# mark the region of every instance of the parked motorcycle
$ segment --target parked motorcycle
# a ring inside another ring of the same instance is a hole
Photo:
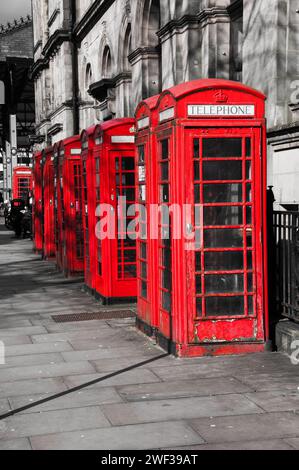
[[[8,208],[7,214],[5,218],[5,223],[6,227],[10,230],[14,230],[16,235],[16,237],[20,237],[22,233],[22,226],[21,228],[22,220],[24,215],[22,211],[26,210],[25,209],[25,201],[22,199],[15,199],[11,201],[11,206],[9,210]]]
[[[31,237],[32,233],[32,212],[30,208],[26,206],[24,210],[20,211],[23,215],[21,222],[21,234],[23,238],[24,239],[28,237]]]

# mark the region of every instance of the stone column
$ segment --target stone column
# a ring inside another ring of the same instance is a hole
[[[268,126],[271,127],[283,125],[289,122],[299,120],[296,105],[299,101],[299,63],[298,59],[299,49],[299,5],[297,1],[289,0],[257,0],[253,3],[249,0],[244,0],[244,36],[243,59],[244,79],[245,83],[264,92],[267,96],[267,110]]]
[[[231,20],[227,8],[230,4],[230,0],[202,0],[200,3],[200,10],[198,15],[199,25],[201,32],[201,46],[202,68],[202,78],[218,78],[229,79],[230,75],[230,26]]]
[[[133,109],[137,106],[139,102],[148,97],[158,94],[160,91],[160,52],[158,47],[140,47],[130,54],[129,59],[132,66],[132,88],[134,91],[132,98],[132,105]]]
[[[181,18],[172,20],[162,27],[158,34],[161,44],[161,54],[162,58],[161,62],[162,88],[165,89],[177,84],[199,78],[200,74],[200,56],[199,52],[200,44],[198,32],[198,20],[196,15],[186,15]]]
[[[116,97],[115,102],[116,107],[115,108],[115,117],[119,118],[132,116],[134,114],[134,110],[132,109],[131,102],[133,94],[132,87],[132,76],[131,72],[123,72],[116,77],[115,84],[115,93]]]
[[[278,64],[282,59],[286,45],[283,29],[278,30],[278,0],[257,0],[253,2],[250,0],[243,0],[243,18],[244,32],[243,55],[243,81],[247,85],[260,90],[267,95],[267,115],[269,128],[281,121],[280,111],[277,106],[278,100],[278,92],[279,80],[284,89],[285,66],[279,71]]]

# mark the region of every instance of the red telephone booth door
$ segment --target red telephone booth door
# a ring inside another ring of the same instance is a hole
[[[137,288],[138,304],[137,308],[138,312],[137,323],[139,328],[151,335],[158,324],[156,304],[157,304],[156,291],[152,287],[151,277],[158,263],[157,248],[157,241],[149,240],[149,228],[154,226],[154,222],[151,215],[151,205],[157,203],[156,194],[154,190],[156,186],[156,174],[154,162],[156,161],[153,131],[158,122],[158,113],[154,111],[158,101],[159,96],[155,96],[147,99],[139,105],[136,111],[136,126],[138,131],[136,138],[136,151],[137,183],[136,199],[138,204],[145,208],[145,214],[140,214],[140,229],[141,235],[137,240]],[[151,184],[147,183],[151,180]]]
[[[166,214],[168,208],[171,212],[170,206],[175,199],[174,189],[174,185],[172,181],[172,174],[173,156],[175,152],[174,139],[172,129],[168,129],[159,133],[157,136],[158,149],[157,154],[157,174],[156,199],[160,205],[164,210],[153,224],[158,226],[158,241],[157,246],[151,242],[153,249],[155,248],[157,252],[156,256],[157,266],[153,268],[154,275],[157,277],[157,294],[158,302],[153,312],[152,317],[158,326],[161,333],[167,337],[171,336],[172,327],[171,323],[172,317],[171,313],[173,309],[173,235],[174,231],[173,222],[173,217],[163,216],[165,210]]]
[[[25,202],[28,197],[28,193],[32,190],[32,180],[33,182],[32,170],[28,167],[18,167],[13,169],[13,198],[16,199],[20,198],[25,200]]]
[[[43,226],[44,219],[43,206],[43,199],[42,195],[43,187],[43,177],[42,156],[39,152],[35,157],[34,167],[33,174],[34,190],[33,211],[33,221],[34,243],[34,247],[37,252],[41,252],[43,248],[43,237],[44,233]]]
[[[110,151],[108,158],[108,166],[104,165],[100,167],[100,159],[95,159],[98,163],[96,168],[101,168],[100,178],[98,179],[103,181],[107,173],[109,174],[108,184],[105,189],[108,190],[108,195],[103,194],[104,188],[99,187],[100,193],[97,197],[97,203],[106,202],[108,197],[108,203],[114,218],[114,237],[109,237],[102,241],[98,237],[97,244],[97,259],[98,263],[97,270],[97,290],[107,301],[118,298],[123,298],[131,299],[136,297],[137,280],[136,277],[136,232],[134,226],[134,215],[133,211],[135,208],[136,176],[135,157],[134,151],[125,151]],[[132,217],[127,212],[132,205]]]
[[[29,196],[28,195],[30,188],[30,178],[24,178],[20,177],[19,179],[18,177],[18,192],[19,198],[25,199]]]
[[[78,159],[69,162],[69,174],[73,182],[69,187],[70,207],[69,218],[70,216],[68,234],[70,247],[67,251],[66,270],[71,273],[74,273],[83,271],[84,255],[83,225],[82,216],[82,183],[81,185],[82,177],[82,170],[81,161]]]
[[[54,191],[55,202],[54,207],[55,231],[56,259],[57,265],[60,270],[64,269],[63,268],[63,248],[62,250],[63,242],[63,214],[64,210],[63,197],[63,185],[62,166],[59,161],[58,152],[55,158],[55,164]]]
[[[93,162],[91,157],[86,152],[82,160],[82,206],[83,240],[84,271],[85,285],[92,292],[94,288],[93,270],[94,258],[93,241],[94,237],[93,233],[94,227],[93,221],[94,215],[91,196],[93,186],[91,180],[91,175],[93,175]]]
[[[263,274],[260,270],[263,264],[262,239],[262,214],[261,147],[262,137],[260,128],[237,128],[233,127],[187,131],[185,143],[188,173],[186,177],[186,193],[187,203],[194,206],[193,227],[195,234],[194,246],[188,253],[187,264],[188,340],[189,344],[218,341],[264,341],[262,320],[263,316]]]
[[[92,126],[88,129],[83,131],[81,135],[81,151],[82,177],[81,182],[82,190],[81,194],[82,208],[83,246],[84,283],[86,289],[92,293],[94,292],[95,284],[95,280],[93,275],[96,263],[95,246],[95,215],[94,186],[95,167],[94,164],[93,151],[95,143],[93,138],[94,134],[95,126]]]
[[[151,169],[150,150],[153,151],[149,144],[149,138],[139,138],[136,146],[136,150],[137,182],[137,186],[136,195],[137,203],[146,208],[146,216],[140,215],[140,229],[141,235],[137,241],[137,278],[138,300],[138,320],[152,326],[156,324],[152,321],[153,297],[150,287],[149,278],[151,274],[151,259],[150,255],[152,252],[147,233],[148,226],[147,222],[151,223],[150,214],[150,189],[146,185],[146,178],[150,173]],[[145,325],[140,325],[141,329]]]
[[[66,256],[66,239],[65,235],[66,231],[65,214],[65,191],[64,184],[65,180],[64,175],[64,169],[63,160],[60,156],[59,163],[59,178],[58,185],[59,183],[60,206],[60,215],[59,213],[60,221],[60,229],[61,231],[59,235],[60,239],[59,249],[58,247],[59,253],[60,267],[63,271],[64,267],[64,259]]]
[[[121,286],[114,282],[113,283],[115,287],[113,295],[123,297],[136,297],[137,276],[136,245],[136,234],[133,227],[132,222],[134,218],[133,214],[128,213],[128,208],[135,205],[136,197],[136,178],[135,155],[132,151],[124,151],[120,152],[111,152],[112,156],[110,163],[114,163],[115,179],[115,188],[111,189],[116,191],[116,203],[119,198],[126,198],[125,204],[120,204],[120,209],[118,215],[118,234],[117,247],[114,246],[115,250],[114,255],[117,255],[117,267],[114,271],[115,280],[122,281]]]
[[[44,167],[44,251],[44,256],[46,259],[51,257],[55,255],[55,243],[54,220],[54,174],[53,161],[51,161],[51,157],[47,157]]]

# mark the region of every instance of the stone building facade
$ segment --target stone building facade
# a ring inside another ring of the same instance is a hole
[[[98,122],[116,117],[132,116],[136,106],[141,100],[175,84],[199,78],[221,78],[237,80],[262,91],[268,96],[267,107],[269,150],[269,185],[273,185],[277,203],[294,209],[299,203],[299,185],[294,182],[299,175],[299,0],[43,0],[32,0],[34,29],[34,63],[32,74],[35,81],[36,101],[36,131],[42,146],[58,141]]]
[[[18,164],[30,164],[32,155],[31,148],[30,135],[34,134],[35,128],[35,114],[34,85],[33,81],[30,77],[30,71],[33,64],[33,29],[31,16],[24,18],[20,18],[10,22],[5,25],[0,25],[0,189],[8,198],[11,190],[11,180],[12,168]],[[17,151],[14,155],[10,155],[9,143],[11,147],[16,147]]]
[[[29,135],[34,133],[35,117],[34,88],[34,83],[29,77],[29,73],[33,63],[33,31],[32,20],[30,16],[15,20],[5,25],[0,25],[0,79],[3,84],[4,90],[4,98],[5,104],[0,107],[0,147],[5,147],[5,140],[9,140],[9,114],[16,114],[17,118],[17,146],[28,150],[30,146]]]

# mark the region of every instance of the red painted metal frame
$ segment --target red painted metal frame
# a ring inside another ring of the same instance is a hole
[[[169,170],[168,189],[170,196],[169,202],[180,207],[188,203],[195,207],[194,159],[193,154],[194,139],[198,139],[200,147],[204,139],[234,137],[242,140],[242,180],[237,182],[243,185],[243,198],[239,205],[243,208],[243,221],[238,231],[244,230],[245,251],[248,230],[252,230],[255,242],[253,246],[254,260],[255,311],[249,313],[245,304],[244,315],[233,315],[229,311],[215,317],[205,315],[205,306],[209,295],[205,290],[205,282],[208,275],[203,264],[200,269],[203,292],[195,294],[195,252],[186,250],[186,238],[172,239],[168,256],[171,260],[171,306],[170,311],[162,307],[162,293],[165,289],[159,286],[162,281],[163,268],[162,257],[162,241],[158,239],[158,255],[156,240],[149,240],[151,261],[149,280],[152,290],[149,315],[145,313],[147,308],[140,294],[140,283],[138,295],[138,315],[140,320],[158,332],[161,343],[171,343],[176,355],[187,356],[247,353],[264,350],[268,337],[268,318],[266,212],[266,154],[265,97],[260,93],[236,82],[221,80],[199,80],[177,86],[161,94],[156,107],[151,110],[152,120],[160,116],[160,122],[153,131],[151,139],[152,144],[151,159],[154,170],[147,173],[146,184],[150,202],[155,202],[159,193],[159,165],[166,163],[162,154],[162,142],[167,140],[169,155]],[[216,117],[205,118],[188,116],[188,106],[196,104],[235,105],[242,104],[255,105],[255,117]],[[246,137],[252,139],[253,180],[253,219],[251,227],[245,217],[247,204],[245,197],[245,170],[246,166],[245,141]],[[203,237],[202,245],[197,250],[202,261],[208,248]],[[203,312],[196,313],[196,296],[203,299]],[[137,122],[146,115],[145,107],[141,104],[136,115]],[[139,129],[137,133],[137,147],[141,144],[145,132]],[[230,293],[214,293],[214,297],[238,296],[234,291]],[[200,179],[199,185],[202,195],[204,185],[214,182]],[[245,260],[244,273],[245,283],[250,273]],[[202,210],[213,206],[201,198]],[[217,206],[238,206],[231,201]],[[203,167],[204,159],[200,153],[198,160]],[[210,230],[217,229],[216,224],[211,227],[207,225],[205,229]],[[215,272],[223,275],[228,274],[216,268]],[[231,229],[222,223],[220,229]],[[226,248],[219,247],[219,251],[226,252]],[[202,222],[201,235],[205,233]],[[248,297],[245,284],[245,299]],[[222,160],[215,157],[220,165]]]
[[[13,169],[12,193],[12,198],[15,199],[22,198],[22,191],[25,191],[27,196],[29,191],[32,191],[33,183],[33,173],[31,168],[26,166],[18,166]],[[23,178],[26,182],[24,188],[20,188],[19,186],[20,182]]]
[[[95,278],[93,274],[96,268],[95,263],[96,249],[95,226],[95,216],[94,216],[96,208],[94,187],[95,183],[95,171],[93,151],[94,147],[94,132],[96,126],[93,126],[88,129],[83,131],[81,135],[81,141],[82,179],[82,208],[83,222],[84,244],[84,276],[86,288],[92,293],[94,293],[95,287]]]
[[[58,217],[60,234],[56,246],[58,250],[58,265],[67,276],[78,274],[83,272],[84,263],[83,248],[82,208],[81,193],[82,170],[81,157],[81,143],[80,136],[74,136],[59,143],[58,150],[58,163],[57,167],[58,171],[58,193],[60,200],[58,206]]]
[[[93,174],[90,178],[91,183],[88,190],[93,192],[93,196],[88,197],[91,202],[91,216],[95,216],[91,223],[91,227],[96,227],[101,233],[101,217],[96,217],[95,210],[102,204],[110,204],[114,209],[112,217],[117,229],[115,239],[106,238],[102,240],[92,234],[91,242],[95,256],[95,262],[92,266],[93,270],[92,276],[93,280],[92,284],[95,288],[95,294],[103,299],[104,303],[108,304],[117,301],[136,299],[137,292],[136,271],[136,242],[128,239],[119,239],[119,227],[117,227],[117,208],[118,196],[132,195],[131,200],[127,199],[127,203],[135,204],[136,178],[135,155],[135,119],[125,118],[112,120],[97,126],[94,131],[93,138],[94,142],[93,153]],[[123,208],[120,212],[124,216]]]
[[[39,253],[42,252],[43,246],[43,197],[42,193],[43,189],[43,181],[42,158],[42,152],[38,152],[34,154],[33,159],[34,164],[33,171],[33,180],[32,184],[33,192],[32,222],[34,250]]]
[[[43,152],[43,191],[44,213],[44,224],[43,255],[44,259],[50,259],[54,257],[56,253],[55,240],[54,204],[54,160],[53,147],[47,147]]]
[[[136,197],[137,203],[144,204],[147,212],[146,230],[148,231],[151,226],[151,217],[150,210],[151,204],[157,204],[158,200],[158,193],[155,189],[157,186],[157,174],[155,162],[156,160],[153,131],[158,124],[158,114],[155,110],[159,98],[159,94],[141,102],[137,108],[135,115],[137,131],[136,140],[136,149],[137,185],[137,193]],[[156,329],[159,325],[155,307],[157,302],[156,295],[156,291],[151,281],[154,277],[156,267],[158,263],[158,245],[156,240],[152,240],[150,244],[147,236],[143,240],[137,239],[137,278],[138,284],[137,289],[138,295],[137,299],[138,305],[138,318],[146,325],[150,325],[151,329]],[[142,275],[145,271],[141,269],[142,263],[146,265],[146,276]],[[147,184],[150,180],[151,184]]]
[[[53,153],[54,161],[53,159],[54,169],[54,222],[55,244],[55,249],[56,263],[59,270],[63,271],[63,259],[62,255],[63,237],[62,212],[62,207],[61,186],[60,182],[63,177],[61,173],[61,166],[59,160],[59,147],[60,143],[59,142],[54,145],[53,149]]]

